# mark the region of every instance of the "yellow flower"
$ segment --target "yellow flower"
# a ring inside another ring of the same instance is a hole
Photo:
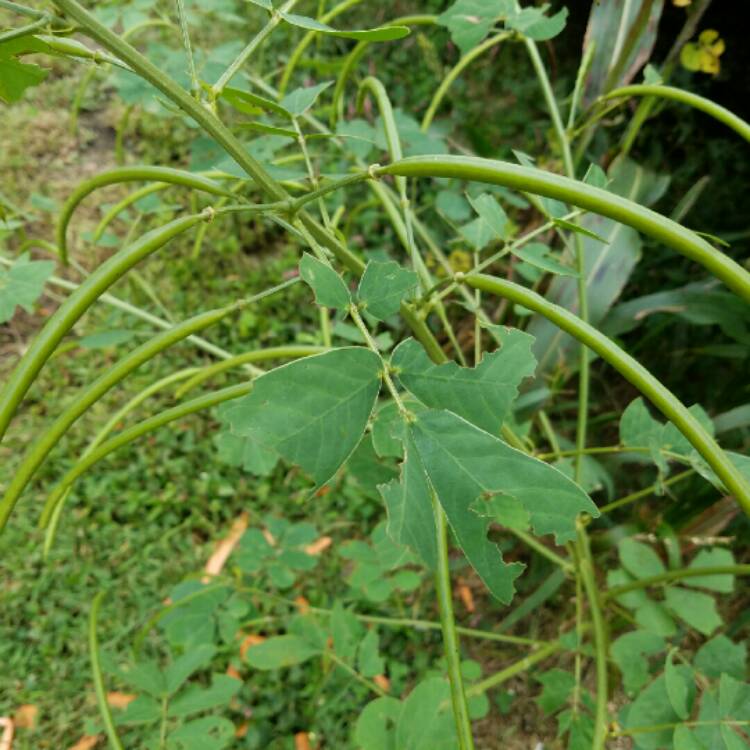
[[[725,52],[725,44],[716,30],[708,29],[700,33],[697,42],[689,42],[681,49],[680,59],[683,66],[689,70],[698,71],[714,75],[718,74],[720,70],[720,56]]]
[[[672,0],[674,5],[678,7],[686,7],[690,5],[692,1],[693,0]]]

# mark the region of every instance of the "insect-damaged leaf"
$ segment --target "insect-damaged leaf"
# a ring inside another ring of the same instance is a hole
[[[321,485],[331,478],[356,447],[362,437],[380,388],[381,360],[372,351],[358,347],[347,347],[287,364],[259,377],[252,392],[242,399],[238,399],[225,414],[234,435],[252,439],[265,449],[277,452],[292,463],[297,464],[312,475],[317,485]]]
[[[460,367],[453,362],[437,365],[430,360],[422,346],[411,338],[403,342],[392,352],[391,365],[398,371],[398,379],[407,390],[429,407],[449,410],[493,435],[498,434],[501,426],[518,394],[518,386],[525,378],[534,374],[536,362],[531,352],[533,338],[518,330],[496,326],[492,329],[499,335],[500,347],[495,351],[485,355],[475,368]]]
[[[448,411],[427,410],[409,424],[409,431],[420,459],[465,555],[490,590],[501,601],[508,603],[513,597],[513,581],[521,573],[522,565],[504,563],[499,548],[487,539],[487,528],[493,509],[488,500],[497,495],[510,496],[522,504],[528,513],[535,532],[540,535],[554,533],[558,543],[575,538],[575,517],[582,511],[598,517],[598,509],[580,487],[551,466],[512,448],[503,442]]]

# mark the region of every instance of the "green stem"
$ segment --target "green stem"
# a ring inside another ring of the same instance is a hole
[[[204,213],[177,219],[148,233],[107,260],[90,275],[57,310],[34,339],[31,345],[13,371],[0,395],[0,440],[29,388],[46,361],[63,338],[96,300],[113,284],[141,260],[160,249],[171,239],[208,218]]]
[[[445,653],[451,690],[453,710],[460,750],[473,750],[474,744],[461,670],[461,662],[458,638],[453,610],[448,551],[448,539],[446,518],[437,496],[433,495],[434,512],[437,532],[437,560],[436,585]]]
[[[101,666],[97,630],[97,622],[100,606],[105,593],[101,591],[94,598],[89,618],[88,634],[89,638],[89,650],[92,673],[98,707],[111,747],[115,750],[124,750],[116,730],[108,702]]]
[[[327,650],[324,655],[370,690],[381,697],[386,697],[387,693],[381,688],[373,682],[365,677],[360,673],[339,657],[331,650]]]
[[[16,28],[0,34],[0,43],[2,43],[33,34],[37,30],[46,26],[50,23],[50,16],[44,15],[37,20],[24,26]]]
[[[541,647],[533,653],[504,669],[469,687],[467,691],[467,696],[471,698],[483,694],[489,690],[496,687],[526,671],[536,664],[544,660],[562,648],[558,642],[553,642]]]
[[[606,100],[632,96],[658,97],[683,103],[707,114],[731,128],[745,140],[750,142],[750,124],[726,108],[704,97],[678,88],[662,85],[650,85],[643,84],[626,86],[616,89],[604,95],[601,99]]]
[[[197,412],[207,409],[224,402],[248,394],[252,389],[252,383],[242,383],[210,393],[161,412],[126,429],[102,444],[92,452],[79,460],[67,473],[47,498],[40,519],[40,526],[45,526],[68,488],[89,468],[117,449],[167,424]]]
[[[173,324],[146,311],[105,292],[97,297],[95,301],[102,302],[163,330],[170,328]],[[232,353],[198,336],[190,336],[187,340],[194,344],[197,348],[222,360],[232,358]],[[53,276],[48,278],[47,283],[74,293],[81,285],[58,277]],[[0,256],[0,265],[11,266],[12,262]],[[248,371],[252,372],[252,366],[247,366]]]
[[[291,345],[289,346],[271,347],[249,351],[199,369],[196,374],[184,383],[175,393],[175,397],[180,399],[188,392],[212,377],[237,367],[241,365],[278,359],[293,359],[322,353],[329,351],[327,347],[304,345]],[[263,374],[260,370],[256,374]]]
[[[563,158],[564,171],[569,179],[575,180],[575,168],[568,138],[549,78],[535,42],[527,37],[524,41],[544,95]],[[579,377],[576,446],[579,451],[585,450],[586,445],[588,422],[590,379],[590,365],[587,348],[581,344],[579,351]],[[579,316],[584,322],[588,322],[588,296],[585,251],[581,235],[575,232],[574,240],[577,277],[578,309]],[[583,457],[579,454],[575,462],[575,480],[580,483],[582,479],[584,466]]]
[[[139,393],[113,414],[105,424],[96,434],[87,447],[82,455],[86,456],[93,452],[131,411],[152,395],[167,386],[189,377],[196,372],[196,368],[186,368],[172,373],[157,381]],[[70,486],[63,494],[55,507],[45,531],[45,535],[43,551],[43,556],[46,560],[53,545],[64,505],[70,493]]]
[[[213,85],[211,90],[211,94],[213,101],[219,98],[224,89],[239,70],[254,52],[273,31],[279,24],[283,20],[281,14],[292,9],[299,0],[289,0],[277,11],[272,12],[271,16],[264,27],[248,44]]]
[[[63,206],[56,226],[56,237],[62,262],[67,264],[67,227],[76,208],[86,197],[99,188],[114,184],[136,181],[153,181],[183,186],[217,195],[232,197],[232,193],[219,184],[205,177],[182,170],[165,167],[139,166],[113,168],[101,173],[79,184]]]
[[[198,97],[201,91],[200,82],[196,70],[189,33],[187,19],[184,4],[184,0],[176,0],[176,5],[179,22],[185,50],[188,61],[191,81],[191,89],[193,96]]]
[[[689,469],[663,481],[657,482],[650,486],[638,491],[629,494],[605,505],[600,508],[600,513],[605,514],[643,498],[653,494],[663,487],[667,487],[695,474],[695,469]]]
[[[565,571],[570,573],[574,572],[574,565],[569,561],[559,555],[534,538],[532,535],[518,529],[508,528],[508,531],[539,554],[560,567]]]
[[[464,278],[468,285],[506,298],[540,314],[589,347],[617,370],[642,393],[674,424],[712,468],[746,513],[750,516],[750,484],[715,441],[676,396],[635,359],[630,356],[606,336],[565,309],[549,302],[534,292],[512,282],[483,275],[472,275]]]
[[[639,579],[607,590],[602,594],[605,600],[616,598],[631,591],[694,577],[702,577],[718,575],[750,576],[750,564],[682,568],[665,572],[657,575]]]
[[[607,662],[608,640],[606,626],[602,610],[599,591],[594,572],[594,563],[584,525],[579,518],[577,525],[576,549],[578,558],[578,568],[589,605],[594,637],[594,655],[596,674],[596,687],[594,717],[594,737],[592,745],[593,750],[604,748],[608,725],[607,703],[608,699],[608,683]]]
[[[486,51],[512,36],[512,32],[504,31],[487,39],[464,55],[442,80],[427,109],[421,123],[421,131],[427,132],[446,94],[454,82],[469,65]]]
[[[280,97],[285,94],[293,73],[308,47],[319,32],[310,30],[306,33],[293,51],[284,67],[283,73],[278,86]],[[361,0],[344,0],[329,11],[322,15],[317,19],[322,23],[328,24],[332,20],[345,11],[363,1]]]
[[[373,168],[374,174],[387,174],[417,177],[446,177],[501,185],[564,201],[630,226],[667,245],[683,255],[701,264],[746,301],[750,303],[750,273],[733,260],[688,229],[649,209],[605,190],[545,171],[482,158],[449,155],[411,157],[387,166]]]
[[[30,481],[36,470],[75,422],[96,402],[130,373],[162,351],[192,334],[213,325],[238,309],[237,304],[202,313],[156,335],[121,359],[81,392],[73,402],[59,414],[57,418],[28,450],[15,472],[0,503],[0,530],[4,527],[10,514],[23,491]]]

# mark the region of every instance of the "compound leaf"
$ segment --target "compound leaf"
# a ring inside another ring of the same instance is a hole
[[[234,435],[251,438],[265,449],[277,452],[312,475],[318,486],[328,481],[354,450],[363,435],[380,388],[381,359],[365,348],[346,347],[337,350],[299,360],[275,369],[257,379],[253,391],[245,397],[236,401],[225,413]]]

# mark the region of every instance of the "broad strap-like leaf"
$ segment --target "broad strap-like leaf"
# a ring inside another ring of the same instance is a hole
[[[261,447],[278,453],[290,462],[298,465],[311,474],[318,486],[328,481],[354,450],[362,437],[379,391],[382,365],[380,358],[369,350],[357,347],[347,347],[286,364],[258,378],[252,392],[242,399],[237,399],[225,414],[235,436],[253,438]]]
[[[518,330],[497,326],[492,329],[500,338],[499,348],[491,353],[486,353],[475,368],[462,367],[452,362],[436,365],[430,360],[423,347],[412,338],[402,342],[393,352],[391,362],[402,385],[428,407],[449,410],[493,435],[497,435],[518,393],[518,388],[523,379],[534,374],[536,362],[531,352],[533,338]]]
[[[598,509],[581,488],[554,468],[509,446],[497,438],[448,411],[428,410],[410,423],[409,430],[425,470],[461,546],[469,561],[491,591],[501,601],[508,603],[513,595],[513,581],[522,572],[521,564],[506,564],[498,547],[487,539],[487,529],[493,506],[486,501],[497,495],[511,496],[521,503],[529,514],[535,533],[539,535],[553,533],[558,543],[574,539],[576,516],[583,511],[598,517]]]
[[[344,309],[351,303],[351,297],[344,281],[332,267],[308,253],[304,253],[299,265],[300,274],[305,282],[310,286],[315,295],[316,303],[322,306],[333,308]]]
[[[404,460],[401,466],[401,476],[384,485],[378,486],[388,512],[387,533],[394,542],[407,546],[414,550],[430,570],[436,570],[437,560],[436,531],[431,489],[417,449],[414,444],[410,433],[407,429],[404,441]]]
[[[364,304],[366,311],[375,318],[382,321],[397,313],[401,303],[405,298],[413,293],[419,281],[415,272],[403,268],[397,263],[393,261],[369,261],[359,284],[357,295],[359,302]]]

